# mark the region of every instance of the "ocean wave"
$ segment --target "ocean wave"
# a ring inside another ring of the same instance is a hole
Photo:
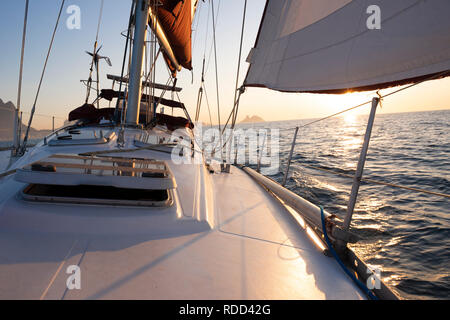
[[[450,278],[447,271],[450,260],[450,208],[448,199],[365,182],[361,185],[352,229],[363,238],[362,243],[354,246],[355,251],[370,263],[378,264],[384,269],[389,270],[389,280],[404,298],[431,299],[448,299],[450,295]],[[431,112],[383,115],[377,116],[363,177],[409,187],[450,194],[450,110]],[[348,129],[340,118],[328,120],[324,123],[301,131],[297,139],[298,146],[292,158],[291,175],[286,185],[289,189],[315,203],[324,205],[326,209],[341,216],[345,214],[352,179],[313,169],[308,166],[334,171],[340,174],[353,175],[356,167],[367,117],[359,117],[357,123]],[[292,122],[277,122],[274,126],[282,129],[283,139],[280,158],[282,165],[277,180],[281,182],[292,139]]]

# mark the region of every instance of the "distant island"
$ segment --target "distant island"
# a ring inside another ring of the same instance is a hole
[[[247,115],[245,119],[240,122],[241,123],[250,123],[265,122],[265,120],[258,116],[254,115],[250,117]]]
[[[15,112],[16,109],[13,103],[9,101],[5,103],[0,98],[0,141],[12,141],[13,139],[14,122]],[[50,133],[51,133],[51,130],[37,130],[33,128],[30,128],[30,139],[41,139]],[[27,125],[22,122],[22,139],[25,133]]]

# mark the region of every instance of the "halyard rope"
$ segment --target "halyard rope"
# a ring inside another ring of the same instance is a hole
[[[20,150],[20,153],[24,153],[26,149],[26,144],[28,140],[29,133],[33,118],[35,112],[36,106],[40,91],[49,58],[53,45],[56,33],[59,23],[61,15],[65,2],[65,0],[62,0],[61,6],[58,15],[56,23],[54,29],[49,47],[44,65],[40,80],[36,94],[32,109],[25,136],[23,142],[23,144]]]

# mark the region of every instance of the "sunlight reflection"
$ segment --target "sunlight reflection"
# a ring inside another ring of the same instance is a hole
[[[365,198],[360,201],[359,207],[361,210],[368,211],[375,211],[380,209],[384,207],[385,205],[385,201],[381,199],[373,197],[369,197],[371,198]]]
[[[362,144],[362,137],[344,137],[342,141],[341,139],[341,144],[344,148],[344,151],[349,151],[355,149],[360,148]]]
[[[304,229],[305,229],[307,233],[310,238],[318,248],[323,252],[326,248],[324,244],[317,234],[308,226],[307,226],[305,221],[297,212],[297,211],[285,203],[283,202],[285,206],[287,209],[295,219],[300,226]]]
[[[311,228],[307,227],[306,229],[307,233],[313,241],[318,248],[323,251],[326,249],[322,241],[318,236]]]
[[[334,192],[343,192],[346,190],[340,189],[336,186],[330,184],[326,182],[320,180],[313,177],[310,178],[311,185],[320,189],[326,189],[330,190]]]
[[[405,278],[400,276],[401,275],[393,274],[389,276],[384,278],[383,281],[389,285],[395,287]]]
[[[394,237],[390,239],[388,243],[385,244],[384,248],[382,248],[382,251],[386,251],[387,250],[386,247],[389,247],[394,246],[398,244],[402,238],[401,236],[396,236],[398,237]]]
[[[346,114],[344,117],[344,122],[345,120],[346,124],[355,124],[356,120],[356,115],[352,114]]]

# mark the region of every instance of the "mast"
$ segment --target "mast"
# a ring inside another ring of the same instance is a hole
[[[151,19],[150,26],[155,34],[159,41],[159,44],[162,48],[167,57],[170,61],[175,69],[175,70],[180,71],[182,67],[178,61],[166,34],[163,29],[157,17],[157,12],[150,7],[150,17]]]
[[[137,125],[139,122],[139,116],[141,97],[142,84],[141,79],[145,46],[145,41],[147,34],[147,27],[149,19],[150,10],[149,1],[147,0],[136,0],[135,22],[134,37],[132,53],[132,58],[130,70],[129,86],[126,115],[126,125]]]

